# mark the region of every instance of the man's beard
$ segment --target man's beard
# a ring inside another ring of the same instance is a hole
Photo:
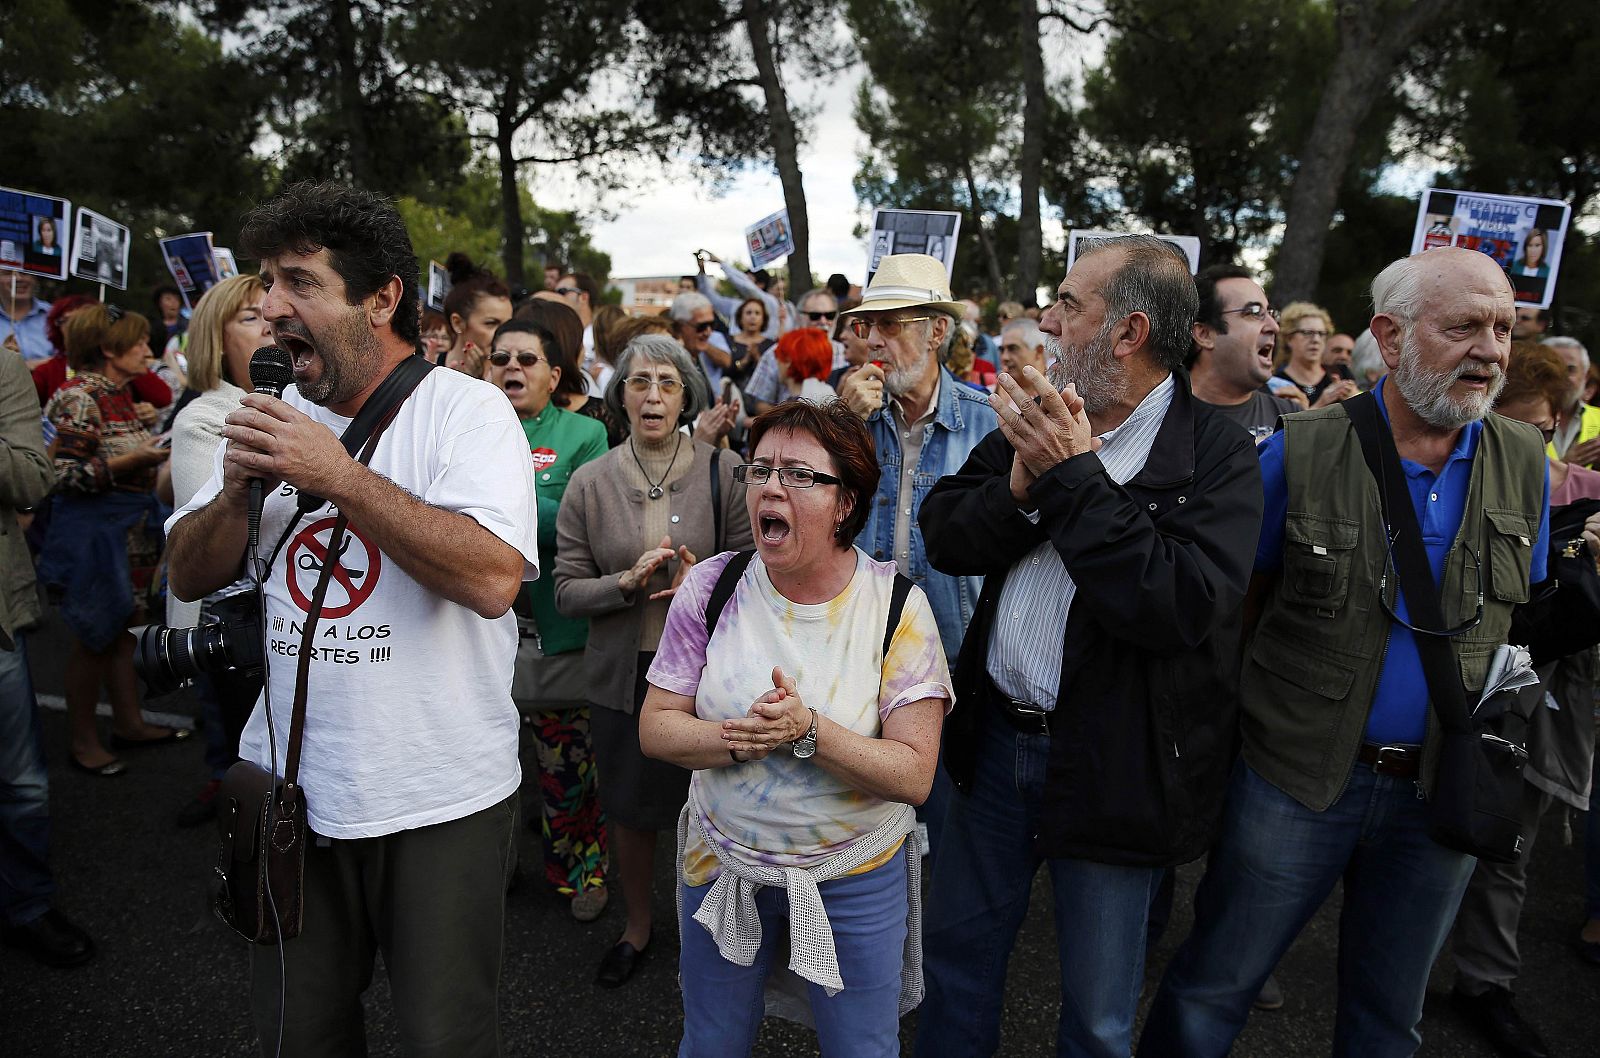
[[[1446,373],[1430,373],[1422,367],[1420,349],[1413,333],[1408,331],[1402,336],[1399,360],[1391,375],[1398,390],[1415,413],[1425,422],[1437,429],[1452,430],[1482,419],[1490,412],[1505,380],[1504,371],[1496,364],[1484,364],[1471,359],[1465,360]],[[1466,373],[1481,373],[1489,375],[1489,385],[1483,393],[1469,393],[1459,398],[1452,396],[1450,389],[1456,380]]]
[[[382,365],[382,346],[361,313],[353,312],[341,319],[329,340],[315,341],[308,331],[296,330],[290,332],[313,345],[321,365],[321,371],[314,381],[297,382],[297,393],[306,400],[320,406],[342,403],[351,399],[370,385]]]
[[[1094,415],[1107,410],[1116,404],[1121,395],[1123,375],[1112,352],[1111,334],[1120,319],[1107,319],[1086,347],[1068,344],[1064,348],[1056,336],[1046,336],[1046,355],[1055,359],[1048,372],[1049,382],[1058,392],[1070,383],[1075,385],[1078,395],[1084,402],[1085,414]]]
[[[925,343],[920,348],[920,353],[914,361],[897,363],[885,373],[884,386],[891,394],[897,397],[903,396],[916,386],[926,373],[929,358],[932,354]]]

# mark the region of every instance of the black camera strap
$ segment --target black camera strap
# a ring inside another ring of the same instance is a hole
[[[1404,596],[1413,621],[1425,628],[1442,629],[1446,627],[1438,588],[1434,582],[1422,535],[1391,429],[1383,419],[1374,396],[1368,391],[1342,403],[1360,441],[1368,467],[1379,488],[1380,503],[1400,591]],[[1419,635],[1413,632],[1433,709],[1444,729],[1453,731],[1470,729],[1467,695],[1454,654],[1447,639],[1438,635]]]

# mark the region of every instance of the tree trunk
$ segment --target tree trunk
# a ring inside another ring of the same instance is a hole
[[[1023,105],[1022,140],[1019,155],[1020,208],[1016,282],[1013,290],[1015,299],[1028,306],[1036,304],[1042,259],[1042,237],[1040,196],[1046,104],[1045,68],[1039,36],[1040,22],[1037,0],[1019,0],[1019,45],[1021,54],[1024,98]]]
[[[788,260],[790,299],[798,298],[813,285],[809,256],[809,225],[803,179],[798,159],[798,138],[775,56],[766,6],[756,0],[741,0],[742,11],[759,79],[766,101],[771,132],[771,144],[782,188],[795,248]]]
[[[520,191],[513,140],[516,129],[511,123],[520,103],[520,95],[514,82],[508,84],[496,117],[496,142],[501,196],[503,241],[502,260],[507,285],[514,289],[525,285],[524,256],[525,229],[520,206]]]
[[[985,257],[991,291],[998,296],[1003,290],[1001,271],[996,251],[989,233],[983,222],[981,203],[979,197],[974,173],[969,161],[964,159],[961,165],[962,174],[967,188],[972,215],[972,221],[976,229]]]
[[[1335,6],[1340,50],[1331,62],[1329,78],[1301,152],[1299,168],[1290,195],[1274,283],[1273,300],[1279,304],[1315,298],[1330,225],[1359,128],[1394,75],[1400,59],[1425,30],[1453,6],[1456,0],[1416,0],[1408,3],[1391,0],[1343,0]]]
[[[331,26],[334,38],[340,107],[340,119],[345,133],[352,182],[369,190],[382,191],[374,185],[374,177],[364,118],[360,66],[356,52],[351,0],[333,0],[331,11]]]

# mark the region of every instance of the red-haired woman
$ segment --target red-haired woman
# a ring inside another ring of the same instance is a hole
[[[835,400],[836,394],[827,382],[833,363],[833,345],[825,331],[814,328],[800,328],[786,333],[778,340],[774,352],[785,399],[800,398],[817,404]]]
[[[141,714],[132,659],[134,640],[126,629],[149,620],[152,582],[162,547],[160,512],[153,493],[158,470],[170,452],[153,438],[137,412],[129,384],[148,370],[150,322],[141,315],[97,304],[76,311],[65,328],[67,365],[76,373],[52,397],[43,412],[55,431],[49,450],[58,477],[49,532],[38,570],[39,580],[61,596],[60,611],[75,640],[65,679],[73,765],[101,777],[121,774],[125,767],[100,741],[94,712],[103,685],[110,692],[114,747],[180,740],[190,733],[147,724]]]

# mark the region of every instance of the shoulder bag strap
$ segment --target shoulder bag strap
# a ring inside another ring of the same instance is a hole
[[[381,422],[387,422],[435,366],[421,356],[410,355],[397,364],[369,397],[340,437],[341,442],[351,457],[356,457]],[[298,502],[299,511],[302,515],[313,511],[325,502],[323,498],[301,493]]]
[[[893,639],[901,620],[905,604],[915,583],[904,575],[897,573],[894,579],[890,607],[887,618],[882,647],[882,656],[886,662]]]
[[[705,623],[708,639],[713,634],[721,613],[735,592],[738,583],[754,555],[754,549],[735,553],[718,577],[707,604]]]
[[[714,528],[714,543],[715,553],[721,553],[724,539],[723,530],[724,513],[721,506],[720,461],[722,449],[714,446],[710,462],[710,491]]]
[[[298,796],[297,779],[307,701],[309,666],[316,627],[319,621],[332,571],[338,564],[348,520],[342,511],[335,520],[303,628],[297,663],[296,684],[284,772],[284,800],[291,802]],[[420,374],[397,399],[391,400],[383,415],[367,428],[368,436],[356,459],[364,466],[368,463],[382,435],[397,415],[401,403],[420,380]],[[369,397],[368,406],[374,402]]]
[[[1400,591],[1404,594],[1413,623],[1425,628],[1444,629],[1445,625],[1438,589],[1434,583],[1423,540],[1392,434],[1379,411],[1375,397],[1369,391],[1342,402],[1361,443],[1365,460],[1379,487],[1386,534]],[[1442,725],[1449,730],[1470,730],[1467,697],[1454,654],[1446,637],[1413,632],[1433,707]]]

